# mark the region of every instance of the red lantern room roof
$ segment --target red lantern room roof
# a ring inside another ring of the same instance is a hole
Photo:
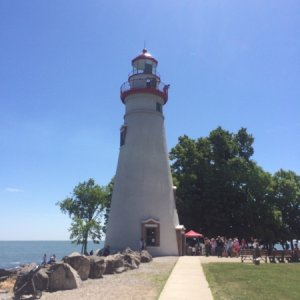
[[[132,60],[132,64],[136,61],[142,59],[147,59],[152,60],[154,63],[158,64],[158,61],[154,58],[152,56],[147,50],[147,49],[144,48],[142,51],[142,53],[140,54]]]

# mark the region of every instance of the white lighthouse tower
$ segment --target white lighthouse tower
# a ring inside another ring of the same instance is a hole
[[[119,250],[128,246],[135,251],[139,248],[139,241],[143,238],[146,243],[147,249],[153,256],[168,255],[177,255],[181,253],[181,232],[175,205],[174,194],[167,149],[164,125],[163,107],[168,99],[168,86],[161,82],[159,75],[156,71],[158,62],[145,48],[141,54],[132,60],[132,71],[129,75],[128,80],[121,87],[121,99],[125,106],[124,123],[121,128],[120,137],[120,150],[118,164],[114,182],[114,186],[105,244],[110,245],[111,249]]]

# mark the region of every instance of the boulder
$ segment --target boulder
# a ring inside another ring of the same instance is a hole
[[[118,272],[119,273],[127,270],[126,269],[124,266],[124,257],[122,254],[118,253],[117,254],[106,256],[108,257],[105,257],[106,264],[106,268],[104,274],[113,274]]]
[[[35,286],[36,289],[42,291],[48,290],[49,282],[49,271],[47,268],[43,268],[38,271],[38,272],[33,278]]]
[[[123,255],[124,265],[127,269],[137,269],[139,266],[141,261],[141,257],[139,252],[134,251],[129,248],[126,248],[121,254]]]
[[[141,253],[141,261],[142,263],[146,263],[152,261],[152,257],[150,253],[146,250],[142,250]]]
[[[0,267],[0,277],[9,276],[16,275],[17,271],[16,269],[1,269]]]
[[[89,257],[90,265],[90,269],[89,278],[95,279],[96,278],[102,278],[106,268],[106,262],[104,257],[100,257],[95,255]]]
[[[124,272],[127,271],[127,268],[124,266],[120,267],[119,267],[115,269],[114,273],[119,274]]]
[[[72,268],[76,270],[82,280],[87,280],[89,276],[90,270],[90,261],[88,257],[86,256],[80,255],[79,253],[75,252],[65,257],[64,256],[63,261],[71,266],[72,266]]]
[[[13,290],[14,290],[16,294],[17,292],[21,287],[22,289],[22,294],[27,295],[32,294],[33,290],[31,284],[27,284],[31,282],[31,281],[36,275],[40,268],[38,265],[33,263],[33,264],[26,265],[22,266],[17,275]]]
[[[29,273],[30,272],[37,267],[37,264],[36,263],[32,263],[30,264],[26,264],[21,266],[18,271],[17,274],[18,276],[22,276]]]
[[[72,289],[78,288],[80,286],[81,282],[80,276],[78,274],[75,269],[74,269],[68,264],[61,262],[55,264],[50,267],[49,280],[49,288],[48,286],[49,291],[67,290]]]

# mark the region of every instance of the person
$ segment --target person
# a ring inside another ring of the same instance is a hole
[[[230,238],[226,240],[225,249],[226,247],[226,256],[228,257],[232,257],[232,254],[233,242],[232,238]]]
[[[242,237],[241,244],[241,249],[247,249],[248,247],[246,240],[243,238]]]
[[[298,244],[294,244],[294,250],[293,248],[292,258],[293,262],[299,262],[299,253],[300,255],[299,251],[300,253],[298,246]]]
[[[146,246],[145,248],[145,242],[143,238],[141,238],[140,241],[140,251],[145,250]]]
[[[289,244],[286,240],[285,245],[285,249],[288,250],[289,250]]]
[[[253,263],[257,265],[261,264],[260,263],[261,258],[261,254],[259,246],[259,243],[256,243],[255,246],[253,256]]]
[[[108,244],[103,250],[103,256],[108,256],[110,253],[110,247]]]
[[[216,241],[217,243],[217,255],[218,257],[222,257],[222,255],[224,248],[224,243],[223,238],[222,238],[219,236],[218,236]]]
[[[212,238],[211,241],[211,255],[215,256],[216,254],[216,250],[217,244],[215,238]]]
[[[46,265],[47,263],[47,256],[45,253],[43,256],[42,265]]]
[[[49,259],[48,264],[54,264],[56,261],[56,255],[54,254],[50,257],[50,261]]]
[[[257,239],[254,239],[252,246],[253,250],[254,249],[258,246],[257,245],[259,246],[259,243]]]
[[[240,248],[240,246],[238,238],[235,238],[233,242],[233,247],[236,258],[237,257],[239,256]]]
[[[260,250],[259,245],[257,242],[255,245],[254,251],[253,258],[256,259],[259,257],[261,257],[261,253]]]
[[[210,256],[211,254],[211,243],[209,239],[210,238],[205,237],[204,241],[205,247],[205,253],[206,257]]]

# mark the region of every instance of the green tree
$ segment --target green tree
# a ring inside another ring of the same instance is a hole
[[[113,177],[108,185],[107,184],[106,191],[107,192],[106,199],[106,206],[104,216],[104,225],[102,229],[104,233],[106,233],[108,220],[110,211],[112,195],[113,191],[114,182],[114,178]]]
[[[290,239],[299,238],[300,234],[300,177],[295,172],[291,171],[286,171],[281,169],[273,175],[273,198],[276,205],[281,214],[282,224],[282,239]]]
[[[191,139],[187,136],[180,137],[177,145],[170,151],[171,167],[174,181],[177,185],[177,207],[180,220],[187,228],[201,231],[210,236],[221,234],[248,238],[254,236],[264,237],[269,240],[273,238],[272,233],[278,233],[280,225],[278,211],[270,196],[270,192],[272,177],[255,163],[251,158],[254,152],[253,145],[254,139],[252,135],[248,134],[246,129],[242,128],[235,134],[218,127],[205,138]]]
[[[68,214],[72,221],[69,231],[71,232],[70,237],[73,243],[80,244],[82,245],[81,253],[85,253],[87,250],[87,242],[90,237],[94,243],[99,243],[102,235],[103,228],[101,224],[103,220],[103,216],[110,201],[108,187],[102,187],[96,184],[92,178],[87,181],[79,184],[73,189],[72,197],[69,197],[57,203],[63,213]]]

